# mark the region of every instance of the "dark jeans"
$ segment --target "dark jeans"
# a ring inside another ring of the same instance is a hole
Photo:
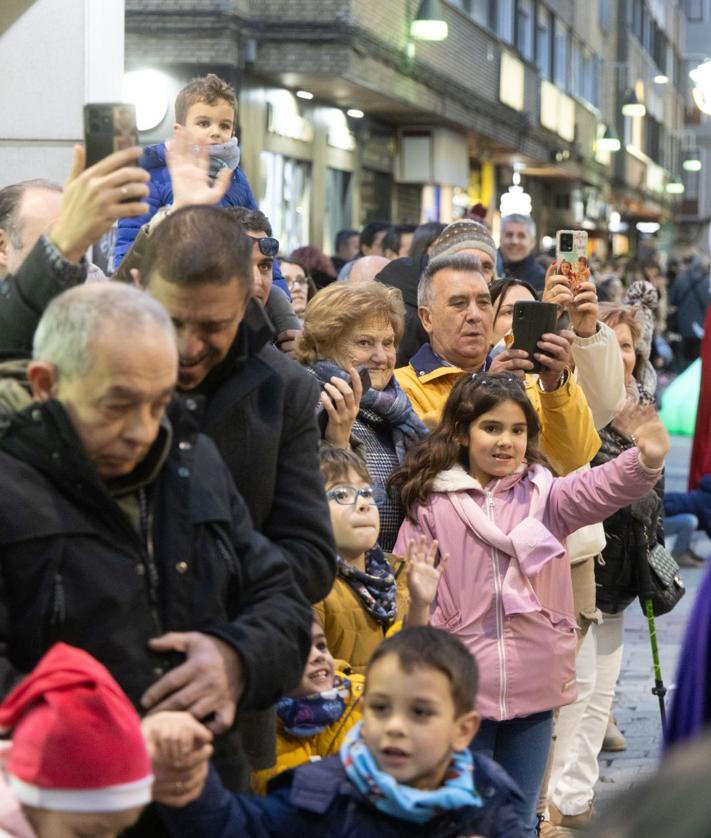
[[[545,711],[528,716],[499,722],[483,719],[479,732],[470,746],[472,751],[480,752],[494,759],[500,766],[506,770],[519,787],[525,800],[520,811],[521,820],[528,828],[531,836],[535,836],[537,823],[536,811],[542,782],[545,772],[548,754],[551,746],[553,727],[553,711]]]

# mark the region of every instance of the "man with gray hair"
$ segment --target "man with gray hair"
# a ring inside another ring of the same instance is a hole
[[[248,511],[212,441],[197,431],[196,400],[173,400],[179,370],[175,330],[164,308],[147,294],[127,285],[102,283],[78,286],[52,300],[37,327],[28,375],[35,403],[5,418],[0,437],[0,469],[4,485],[0,498],[0,555],[3,561],[0,594],[0,692],[3,696],[58,640],[83,648],[106,665],[138,709],[157,711],[169,700],[173,708],[187,710],[221,734],[232,727],[237,710],[265,708],[298,683],[310,644],[310,612],[280,551],[253,529]],[[229,775],[248,772],[231,734]]]
[[[543,293],[545,282],[545,269],[537,263],[535,256],[536,244],[536,225],[531,217],[523,214],[509,214],[502,219],[499,253],[501,262],[498,272],[500,276],[513,277],[529,283],[539,294]]]
[[[586,399],[569,370],[572,333],[545,334],[538,345],[540,352],[536,357],[547,369],[538,376],[525,375],[533,366],[525,351],[507,348],[492,360],[489,354],[493,322],[493,307],[480,260],[474,256],[454,254],[441,256],[430,261],[420,281],[418,289],[418,305],[420,320],[430,339],[412,358],[409,364],[395,371],[396,377],[420,417],[429,425],[437,424],[452,387],[463,372],[508,372],[524,380],[527,395],[537,412],[541,425],[540,448],[558,472],[566,473],[589,462],[597,451],[600,443]]]

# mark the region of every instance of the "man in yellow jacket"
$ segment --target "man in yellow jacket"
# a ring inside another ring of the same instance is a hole
[[[507,349],[490,361],[489,352],[493,319],[492,303],[480,262],[475,256],[455,255],[440,256],[429,262],[418,287],[418,306],[420,319],[431,340],[413,356],[408,365],[395,371],[396,377],[420,417],[431,426],[438,422],[452,386],[463,372],[474,373],[487,369],[491,372],[509,372],[522,377],[533,365],[524,351]],[[573,334],[564,332],[559,335],[547,335],[539,345],[541,352],[535,358],[548,368],[538,376],[525,375],[526,392],[538,415],[541,425],[540,448],[558,473],[565,474],[589,462],[597,452],[600,442],[590,409],[583,393],[570,373],[570,348]]]

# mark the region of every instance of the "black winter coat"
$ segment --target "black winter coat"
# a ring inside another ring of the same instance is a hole
[[[606,546],[602,554],[602,562],[596,561],[595,567],[597,607],[606,613],[614,614],[624,610],[635,599],[653,591],[647,557],[648,551],[657,543],[664,544],[663,523],[663,478],[659,479],[654,488],[643,498],[619,510],[603,522],[606,539]],[[599,431],[602,446],[591,464],[595,466],[609,461],[634,444],[632,440],[608,426]]]
[[[214,440],[250,512],[256,529],[282,549],[299,585],[312,604],[328,596],[335,577],[335,548],[318,460],[319,436],[315,420],[315,407],[319,399],[318,385],[301,366],[270,345],[274,332],[259,303],[251,301],[228,358],[210,374],[198,391],[208,397],[201,430]],[[40,239],[16,273],[0,284],[0,352],[22,356],[31,350],[34,331],[44,309],[52,299],[69,286],[50,262]]]
[[[299,681],[310,644],[311,615],[280,552],[253,529],[248,513],[212,442],[197,432],[196,422],[189,412],[173,409],[173,438],[168,458],[149,487],[153,512],[152,538],[158,578],[153,585],[146,545],[91,466],[61,403],[50,401],[15,414],[0,439],[0,638],[3,694],[17,677],[30,671],[49,647],[58,640],[84,648],[104,663],[137,707],[142,693],[178,660],[149,650],[147,640],[164,632],[196,630],[217,636],[236,649],[242,660],[247,685],[239,709],[267,707]]]

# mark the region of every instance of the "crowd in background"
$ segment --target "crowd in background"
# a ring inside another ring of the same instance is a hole
[[[662,477],[669,439],[656,412],[659,374],[679,375],[700,354],[709,295],[708,267],[700,257],[590,260],[588,273],[573,282],[553,253],[539,253],[540,232],[528,215],[503,217],[498,247],[482,213],[446,224],[373,222],[338,232],[331,255],[308,243],[285,255],[237,162],[236,101],[231,87],[213,75],[192,82],[177,96],[175,133],[166,144],[116,152],[88,169],[78,147],[65,188],[38,179],[0,189],[0,692],[0,724],[12,737],[0,784],[0,827],[12,835],[478,835],[563,837],[591,828],[600,749],[626,747],[612,716],[627,607],[656,593],[649,555],[673,538],[670,556],[682,566],[704,566],[693,545],[695,529],[710,527],[703,473],[688,492],[666,497]],[[540,335],[531,355],[513,340],[515,303],[554,303],[555,328]],[[118,224],[112,275],[93,269],[86,253]]]

